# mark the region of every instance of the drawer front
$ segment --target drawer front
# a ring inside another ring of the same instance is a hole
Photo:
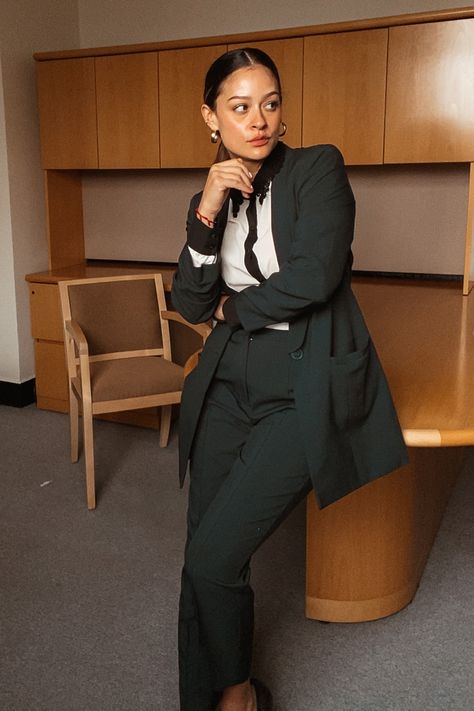
[[[63,329],[58,285],[50,284],[31,283],[30,290],[31,328],[33,337],[37,339],[56,341],[64,341]]]
[[[56,343],[45,341],[35,341],[36,388],[37,399],[44,398],[68,402],[68,389],[66,365],[64,347],[63,343]]]

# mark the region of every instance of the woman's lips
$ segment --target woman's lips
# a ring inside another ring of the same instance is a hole
[[[252,145],[257,147],[262,146],[267,144],[269,140],[269,137],[260,137],[249,141]]]

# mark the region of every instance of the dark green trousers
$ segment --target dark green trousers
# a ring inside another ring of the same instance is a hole
[[[179,654],[181,711],[208,711],[216,708],[222,688],[245,681],[251,673],[253,626],[253,592],[249,584],[251,556],[298,502],[311,490],[311,484],[293,402],[291,386],[291,361],[287,346],[288,332],[264,329],[251,335],[241,330],[235,332],[227,346],[206,399],[192,450],[187,539],[179,610]]]

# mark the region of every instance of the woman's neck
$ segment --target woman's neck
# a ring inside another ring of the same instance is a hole
[[[251,174],[252,172],[253,179],[256,176],[262,165],[263,161],[253,161],[243,160],[244,164],[247,169]]]

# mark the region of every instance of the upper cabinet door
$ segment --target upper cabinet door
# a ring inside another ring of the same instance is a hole
[[[387,28],[307,37],[304,40],[303,130],[303,146],[319,143],[331,143],[336,145],[344,155],[346,164],[378,164],[383,162],[385,88],[388,32]]]
[[[159,53],[160,135],[161,157],[161,167],[166,168],[197,167],[209,167],[214,161],[217,150],[216,145],[210,142],[210,131],[205,125],[200,112],[200,108],[203,102],[203,91],[205,75],[211,63],[227,50],[227,45],[163,51]]]
[[[160,166],[159,143],[158,85],[158,52],[142,53],[97,57],[95,61],[96,65],[97,109],[99,168],[151,168]]]
[[[385,162],[389,163],[474,161],[474,19],[459,20],[391,28],[389,38]]]
[[[44,61],[37,62],[37,72],[42,164],[44,168],[70,169],[81,168],[98,168],[94,58],[76,58],[76,59]]]
[[[229,45],[229,50],[251,46],[262,50],[272,58],[278,70],[282,87],[282,117],[288,128],[287,134],[281,139],[291,147],[300,147],[302,134],[302,83],[303,59],[303,38],[276,40]]]

